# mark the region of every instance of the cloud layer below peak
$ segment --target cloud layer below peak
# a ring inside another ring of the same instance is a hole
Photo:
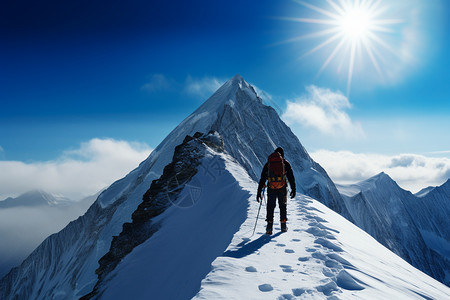
[[[144,144],[111,139],[103,139],[95,138],[81,144],[77,149],[68,150],[55,160],[49,161],[27,163],[20,161],[0,161],[0,201],[10,196],[15,196],[34,189],[40,189],[50,193],[59,194],[74,199],[80,199],[86,196],[94,194],[126,175],[150,154],[152,150],[148,145]]]
[[[369,178],[381,172],[385,172],[403,188],[415,193],[429,186],[438,186],[443,184],[450,176],[450,159],[445,157],[430,157],[422,155],[412,154],[387,155],[360,153],[355,153],[348,151],[338,151],[321,150],[310,153],[313,158],[325,169],[335,183],[348,184],[356,183]]]

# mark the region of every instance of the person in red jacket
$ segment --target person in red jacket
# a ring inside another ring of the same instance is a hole
[[[281,231],[286,233],[287,229],[286,223],[287,219],[287,182],[288,180],[291,190],[290,195],[291,199],[295,197],[296,191],[295,179],[293,173],[290,163],[284,159],[284,152],[283,148],[279,147],[269,157],[262,171],[258,187],[257,196],[257,202],[262,201],[262,190],[268,180],[267,188],[268,186],[267,192],[268,196],[266,220],[267,221],[266,234],[272,234],[274,210],[276,205],[277,199],[280,210]]]

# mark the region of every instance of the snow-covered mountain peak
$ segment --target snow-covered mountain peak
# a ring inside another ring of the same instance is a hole
[[[426,196],[437,187],[431,186],[427,187],[422,189],[418,192],[414,194],[417,197],[421,198]]]
[[[422,198],[429,195],[438,194],[442,194],[447,195],[450,199],[450,177],[445,183],[440,186],[431,186],[424,188],[415,194],[413,194],[417,197]]]
[[[367,191],[380,188],[383,187],[387,188],[391,188],[394,190],[401,189],[395,181],[387,174],[383,172],[380,173],[372,177],[357,184],[358,185],[360,186],[360,190],[363,191]]]
[[[450,179],[448,179],[445,183],[435,189],[439,190],[439,191],[444,193],[450,197]]]
[[[199,115],[206,112],[211,113],[216,112],[220,112],[223,108],[224,105],[229,105],[238,109],[244,109],[250,104],[247,102],[256,101],[262,104],[262,99],[258,97],[255,89],[250,84],[245,81],[243,77],[238,74],[226,82],[206,101],[194,112],[194,115]],[[246,105],[242,105],[242,103],[238,100],[245,100]],[[243,97],[238,95],[243,95],[243,94],[247,95]]]
[[[10,197],[0,202],[0,208],[23,207],[49,206],[62,206],[66,205],[71,202],[69,199],[58,195],[54,195],[46,192],[42,190],[36,189],[37,190],[32,190],[25,193],[15,198]]]

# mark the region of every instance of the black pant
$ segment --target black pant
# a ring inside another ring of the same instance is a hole
[[[284,188],[278,189],[279,190],[268,189],[268,195],[267,210],[266,221],[271,222],[273,222],[274,210],[276,206],[276,201],[278,198],[278,203],[280,210],[280,221],[284,221],[287,220],[287,190],[284,186]]]

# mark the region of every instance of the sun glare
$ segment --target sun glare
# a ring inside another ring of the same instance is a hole
[[[340,59],[337,65],[338,73],[348,64],[346,77],[347,81],[347,94],[349,94],[354,71],[357,63],[369,62],[382,78],[382,72],[380,64],[387,52],[392,54],[396,52],[389,43],[384,40],[384,34],[395,34],[396,25],[404,22],[400,19],[392,19],[382,18],[387,11],[387,7],[383,5],[382,0],[325,0],[323,7],[315,5],[312,1],[307,2],[298,0],[292,0],[309,9],[314,17],[306,18],[281,18],[285,20],[309,24],[318,26],[318,30],[289,40],[286,42],[293,42],[303,40],[307,38],[319,38],[323,40],[303,55],[310,55],[320,50],[329,49],[329,53],[319,71],[318,76],[334,61]],[[364,54],[365,61],[360,59]]]
[[[352,39],[356,39],[363,38],[369,33],[371,24],[372,23],[372,19],[369,13],[363,9],[350,9],[344,13],[339,21],[339,26],[341,31],[348,37]]]

